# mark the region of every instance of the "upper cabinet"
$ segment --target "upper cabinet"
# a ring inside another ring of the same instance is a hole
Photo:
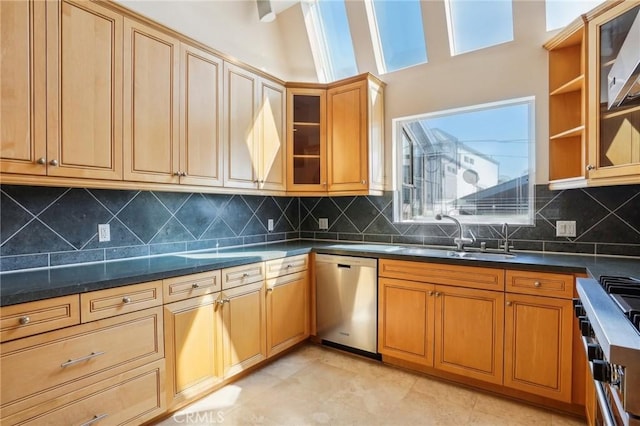
[[[224,171],[224,186],[235,188],[278,190],[285,191],[285,147],[284,143],[285,111],[285,90],[282,85],[266,79],[241,67],[225,62],[224,71],[225,78],[224,93],[225,162]]]
[[[384,109],[383,84],[371,74],[365,74],[328,85],[305,85],[301,87],[292,86],[288,90],[288,179],[288,189],[295,192],[339,195],[378,194],[384,189]]]
[[[549,178],[551,190],[589,186],[640,183],[640,95],[640,82],[638,72],[640,36],[640,7],[636,1],[618,2],[607,2],[573,22],[545,45],[549,52]]]

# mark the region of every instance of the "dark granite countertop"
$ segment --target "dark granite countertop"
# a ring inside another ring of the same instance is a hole
[[[446,250],[438,251],[433,250],[425,254],[403,254],[401,250],[389,251],[392,247],[387,245],[327,242],[299,240],[290,242],[258,245],[238,248],[178,254],[65,267],[0,274],[0,306],[10,305],[60,296],[74,294],[184,275],[290,256],[307,253],[314,251],[318,253],[397,259],[464,265],[576,273],[586,273],[596,278],[602,275],[620,275],[640,277],[640,259],[607,257],[588,255],[553,254],[516,252],[517,256],[511,259],[483,260],[453,258],[448,255]]]

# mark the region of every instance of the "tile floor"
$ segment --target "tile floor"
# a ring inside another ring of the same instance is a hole
[[[159,425],[323,425],[407,426],[414,425],[548,425],[561,426],[584,425],[580,420],[505,399],[474,391],[387,366],[335,350],[311,344],[307,344],[246,377],[196,402],[163,421]]]

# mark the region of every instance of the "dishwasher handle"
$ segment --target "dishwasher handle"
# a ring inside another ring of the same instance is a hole
[[[351,265],[346,264],[342,264],[338,263],[337,266],[338,268],[342,268],[349,269],[351,268]]]

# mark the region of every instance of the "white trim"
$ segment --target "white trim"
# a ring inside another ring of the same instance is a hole
[[[375,11],[375,8],[373,4],[373,0],[364,0],[367,18],[369,26],[374,55],[378,72],[381,74],[387,74],[386,64],[384,57],[384,52],[382,48],[382,44]]]

